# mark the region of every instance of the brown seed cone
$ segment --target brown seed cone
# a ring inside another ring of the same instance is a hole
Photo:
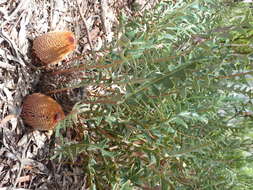
[[[23,103],[22,108],[21,116],[24,122],[31,127],[36,130],[50,130],[54,129],[54,128],[58,122],[58,121],[62,120],[65,116],[61,106],[53,99],[50,97],[43,94],[37,93],[32,94],[26,97]]]
[[[36,38],[33,42],[33,49],[36,55],[43,63],[45,65],[52,63],[58,62],[62,60],[63,60],[66,55],[74,50],[76,46],[75,35],[71,32],[50,32]]]
[[[86,89],[85,87],[75,88],[73,89],[74,86],[78,85],[81,81],[80,77],[80,73],[76,72],[66,75],[57,75],[55,76],[50,73],[43,73],[38,84],[38,88],[37,90],[41,92],[51,96],[55,99],[60,103],[65,113],[69,113],[71,112],[74,105],[78,102],[82,101],[86,99]]]

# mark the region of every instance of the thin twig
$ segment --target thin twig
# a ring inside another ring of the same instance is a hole
[[[102,0],[100,1],[101,11],[101,20],[103,25],[103,29],[105,34],[105,37],[108,33],[106,22],[106,12],[105,7],[107,7],[107,0]]]
[[[83,14],[82,13],[81,8],[77,0],[76,0],[77,8],[78,6],[79,13],[81,17],[85,27],[85,30],[86,32],[89,45],[92,52],[93,54],[94,50],[93,52],[93,46],[90,35],[88,28],[87,23],[85,19]]]
[[[57,71],[51,73],[51,75],[55,75],[67,73],[76,71],[80,71],[83,70],[81,71],[92,69],[106,69],[112,67],[113,67],[120,64],[124,62],[123,60],[116,60],[118,61],[114,61],[114,63],[104,65],[100,64],[92,65],[87,65],[79,66],[68,69],[61,70]]]
[[[151,0],[149,0],[144,4],[146,5],[142,6],[140,11],[138,12],[142,12],[144,9],[148,4],[148,2],[149,4]]]

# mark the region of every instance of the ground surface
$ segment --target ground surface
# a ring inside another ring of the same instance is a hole
[[[90,0],[42,0],[1,0],[0,3],[0,123],[0,186],[4,189],[10,187],[14,189],[85,189],[85,173],[78,167],[71,167],[55,160],[50,160],[54,147],[58,145],[54,142],[54,137],[49,133],[35,131],[29,132],[19,116],[21,109],[22,101],[25,96],[34,92],[41,77],[41,71],[33,65],[32,45],[32,41],[35,37],[48,31],[61,30],[69,30],[75,33],[78,43],[77,49],[67,59],[73,56],[86,53],[90,50],[96,51],[112,40],[114,36],[113,29],[118,23],[119,14],[123,11],[129,16],[133,13],[132,10],[133,2],[125,0],[110,0],[106,1]],[[136,1],[134,6],[138,6],[139,12],[149,7],[151,1]]]

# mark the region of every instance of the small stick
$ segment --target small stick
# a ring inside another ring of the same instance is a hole
[[[108,33],[107,27],[106,24],[106,15],[105,17],[106,13],[105,7],[107,7],[107,0],[102,0],[100,1],[101,9],[101,18],[103,25],[103,29],[106,36]]]
[[[116,61],[112,62],[114,63],[108,64],[102,65],[104,64],[98,65],[99,64],[95,65],[84,65],[75,67],[68,69],[60,70],[50,73],[52,75],[57,75],[66,73],[70,72],[79,71],[83,70],[81,71],[92,69],[105,69],[116,66],[123,63],[125,61],[120,60]]]
[[[79,5],[77,0],[76,1],[76,3],[78,7],[79,13],[83,21],[85,28],[85,30],[86,32],[89,45],[92,52],[93,54],[93,46],[90,35],[86,21],[83,14],[82,13],[80,5]]]

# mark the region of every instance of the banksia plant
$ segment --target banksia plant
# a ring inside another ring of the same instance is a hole
[[[82,163],[81,167],[84,168],[86,188],[95,189],[232,189],[241,190],[252,189],[252,151],[246,151],[252,149],[252,134],[247,134],[252,128],[252,86],[248,85],[244,76],[251,74],[252,54],[238,54],[243,52],[230,47],[248,47],[248,44],[238,44],[238,38],[251,39],[249,34],[252,29],[252,9],[245,7],[231,7],[216,0],[209,1],[180,1],[174,5],[169,1],[163,1],[154,12],[148,11],[140,18],[132,18],[130,23],[125,26],[119,28],[123,30],[121,37],[109,55],[103,56],[104,62],[90,73],[99,72],[98,80],[90,83],[108,86],[118,84],[124,90],[123,95],[107,97],[107,101],[78,104],[74,107],[77,111],[73,115],[73,128],[79,126],[88,133],[79,141],[70,141],[66,138],[55,156],[61,159],[71,158],[73,164]],[[57,128],[56,135],[61,136],[61,130],[70,126],[67,122]],[[82,84],[88,84],[86,79]],[[90,100],[97,100],[95,96]]]
[[[36,130],[50,130],[54,129],[58,122],[64,118],[65,116],[61,106],[55,100],[50,97],[43,94],[37,93],[32,94],[26,97],[23,103],[22,108],[21,116],[24,122],[25,123],[31,127]]]
[[[33,49],[36,55],[41,61],[41,62],[45,65],[58,62],[64,59],[65,56],[74,50],[76,46],[76,42],[74,34],[71,32],[66,31],[62,32],[50,32],[42,35],[36,38],[33,42]]]

